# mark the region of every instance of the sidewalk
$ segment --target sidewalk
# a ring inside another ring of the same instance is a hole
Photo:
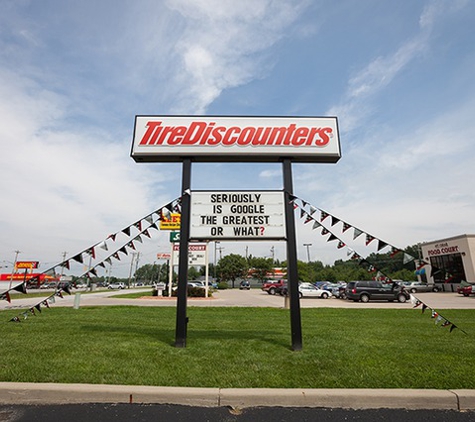
[[[191,406],[244,408],[249,407],[299,407],[365,409],[379,409],[383,408],[416,410],[421,409],[466,411],[475,411],[475,390],[439,390],[369,389],[234,389],[139,386],[129,386],[78,384],[12,383],[0,382],[0,404],[42,405],[84,403],[129,403],[152,404],[178,404]]]

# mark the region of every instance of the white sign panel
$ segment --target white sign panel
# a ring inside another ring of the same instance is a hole
[[[341,156],[337,117],[242,117],[220,116],[136,116],[131,156],[137,162],[153,162],[182,161],[184,157],[192,157],[194,161],[209,162],[215,161],[266,162],[276,162],[285,157],[300,162],[337,162]]]
[[[206,266],[206,250],[207,244],[196,244],[190,243],[188,249],[189,249],[188,260],[188,266]],[[175,243],[173,245],[173,265],[179,265],[179,244]]]
[[[210,191],[204,192],[195,190],[191,195],[190,238],[199,240],[206,239],[212,240],[225,239],[285,239],[284,195],[283,191],[265,191],[261,192],[251,191],[234,191],[222,192]]]

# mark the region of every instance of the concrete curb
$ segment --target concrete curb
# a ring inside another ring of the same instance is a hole
[[[225,406],[235,408],[258,407],[308,407],[331,408],[369,409],[386,408],[448,410],[475,410],[475,390],[373,389],[234,389],[174,387],[133,386],[82,384],[18,383],[0,382],[0,404],[46,405],[52,404],[96,403],[178,404],[203,407],[214,407]]]

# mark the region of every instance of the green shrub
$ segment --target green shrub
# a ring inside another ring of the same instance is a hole
[[[218,289],[221,290],[228,289],[228,283],[226,282],[219,282],[218,285]]]

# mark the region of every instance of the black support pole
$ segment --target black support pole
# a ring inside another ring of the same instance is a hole
[[[187,315],[187,290],[188,268],[188,248],[190,232],[190,206],[191,200],[190,196],[191,182],[191,159],[183,159],[182,182],[181,213],[180,240],[179,244],[180,252],[179,257],[178,280],[177,303],[176,330],[175,347],[180,348],[186,347],[187,327],[188,320]]]
[[[297,253],[296,242],[295,221],[294,210],[292,201],[293,191],[291,159],[283,159],[283,169],[285,208],[286,234],[287,240],[287,268],[288,290],[290,298],[291,331],[292,343],[292,350],[297,351],[302,350],[302,338],[301,319],[298,285]]]

